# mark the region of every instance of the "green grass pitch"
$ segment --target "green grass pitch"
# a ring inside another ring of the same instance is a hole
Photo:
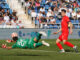
[[[64,45],[61,43],[66,51],[66,53],[60,53],[58,52],[59,50],[57,46],[56,45],[55,40],[44,40],[49,43],[50,43],[50,47],[43,46],[38,48],[32,49],[20,49],[18,48],[9,50],[0,48],[0,60],[80,60],[80,41],[78,38],[77,40],[75,39],[71,40],[71,38],[69,41],[74,44],[78,46],[79,53],[75,53],[73,49]],[[13,45],[13,43],[6,43],[5,40],[0,40],[0,46],[1,48],[1,44],[5,43],[9,46]]]

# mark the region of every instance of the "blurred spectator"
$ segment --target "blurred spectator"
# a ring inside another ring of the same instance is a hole
[[[35,5],[37,8],[38,11],[40,9],[40,5],[39,1],[36,1]]]
[[[18,24],[16,20],[12,20],[14,21],[11,21],[11,25],[15,27],[17,27]]]
[[[37,15],[37,14],[33,9],[31,13],[32,21],[36,19]]]
[[[66,14],[70,19],[71,17],[71,12],[70,14],[69,10],[67,10]]]
[[[1,11],[3,16],[5,13],[4,9],[1,9],[3,10]]]
[[[10,18],[7,13],[6,13],[4,17],[4,19],[5,23],[9,23]]]
[[[7,12],[8,16],[10,16],[10,12],[7,8]]]
[[[40,19],[44,16],[43,15],[41,12],[41,10],[39,14],[38,12],[37,18]]]
[[[40,12],[44,14],[45,13],[45,9],[46,8],[42,7],[40,8]]]
[[[80,20],[80,10],[77,14],[77,19]]]
[[[30,4],[31,3],[27,1],[25,4],[26,7],[29,8]]]
[[[51,15],[50,22],[51,24],[55,24],[56,22],[55,18],[52,16]]]
[[[48,11],[53,12],[51,8],[49,8]]]
[[[57,23],[61,22],[62,16],[61,16],[61,10],[64,9],[67,11],[66,14],[71,20],[74,20],[77,19],[80,20],[80,12],[77,12],[80,11],[80,5],[78,5],[79,4],[79,2],[75,0],[29,0],[27,2],[25,0],[26,6],[30,12],[29,13],[30,13],[33,21],[33,18],[35,18],[35,20],[38,22],[38,20],[41,25],[48,26],[48,24],[50,24],[51,23],[52,24],[52,23],[55,23],[55,21],[59,20]],[[51,16],[54,16],[54,17],[51,17]],[[46,6],[48,7],[46,8]],[[61,26],[59,25],[59,26]],[[37,18],[36,17],[37,17]],[[37,20],[36,19],[37,19]]]
[[[12,16],[16,16],[17,13],[14,9],[12,14],[14,15]]]
[[[2,14],[0,14],[0,25],[2,23],[3,19]]]
[[[74,0],[73,6],[75,7],[79,7],[78,3],[75,1]]]
[[[22,6],[23,6],[25,1],[23,0],[21,0]]]
[[[20,20],[18,24],[19,28],[24,28],[24,25],[23,27],[22,20],[21,22]]]
[[[5,2],[0,2],[0,26],[1,24],[3,28],[5,26],[6,29],[6,25],[7,26],[15,26],[16,29],[18,23],[17,22],[18,18],[16,14],[18,13],[14,10],[12,12],[11,9],[7,7],[2,7],[8,4],[6,3],[8,2],[3,1]],[[12,23],[12,21],[13,21],[13,22]],[[15,27],[13,27],[13,28],[14,28]]]
[[[53,13],[49,11],[48,10],[47,17],[50,18],[48,17],[53,16]]]
[[[75,11],[72,11],[72,19],[76,19],[76,15],[77,15]]]

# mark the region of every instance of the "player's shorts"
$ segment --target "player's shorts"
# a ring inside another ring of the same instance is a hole
[[[65,40],[68,40],[68,35],[70,35],[66,33],[62,33],[59,37],[59,40],[61,41]]]

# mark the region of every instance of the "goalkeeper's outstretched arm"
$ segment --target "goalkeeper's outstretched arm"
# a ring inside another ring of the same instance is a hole
[[[12,49],[12,46],[8,47],[7,48],[6,44],[2,44],[2,48],[8,49]]]

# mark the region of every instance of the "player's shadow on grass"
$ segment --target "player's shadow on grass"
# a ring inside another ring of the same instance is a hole
[[[64,51],[69,52],[74,52],[74,50],[67,49]]]
[[[47,56],[49,55],[44,55],[32,54],[18,54],[15,56]]]

